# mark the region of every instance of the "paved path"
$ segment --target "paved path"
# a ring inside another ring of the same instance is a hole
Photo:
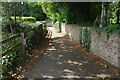
[[[45,53],[38,61],[33,67],[25,76],[25,78],[90,78],[107,77],[111,77],[110,73],[112,73],[108,71],[102,70],[101,70],[100,66],[96,64],[95,63],[95,62],[87,57],[87,54],[78,48],[77,48],[68,42],[67,39],[70,39],[66,36],[65,38],[64,35],[66,34],[61,33],[57,33],[57,32],[53,27],[49,27],[50,31],[51,29],[53,34],[52,37],[53,40],[54,41],[50,42],[49,47],[46,51]]]

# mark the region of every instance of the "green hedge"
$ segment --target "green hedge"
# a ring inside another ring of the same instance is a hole
[[[32,22],[36,22],[36,18],[32,17],[23,17],[21,18],[25,21]]]
[[[34,22],[35,23],[36,22],[36,18],[32,17],[21,17],[21,18],[23,21]],[[17,16],[16,19],[19,20],[20,18],[20,17]],[[14,17],[10,17],[13,19],[14,19]]]

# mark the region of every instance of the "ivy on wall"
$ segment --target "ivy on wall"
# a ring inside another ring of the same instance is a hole
[[[88,51],[89,51],[91,42],[91,33],[88,29],[88,27],[83,27],[85,28],[81,28],[80,33],[80,44],[82,44],[82,47]]]
[[[98,33],[99,37],[97,38],[102,39],[102,37],[103,37],[107,36],[106,37],[109,41],[110,34],[111,36],[114,32],[118,32],[120,35],[120,24],[107,24],[107,25],[101,28],[100,27],[96,27],[96,26],[92,28],[94,30]],[[105,32],[104,35],[105,36],[101,36],[101,31]]]
[[[55,26],[59,31],[60,33],[61,31],[61,22],[57,21],[55,24]]]

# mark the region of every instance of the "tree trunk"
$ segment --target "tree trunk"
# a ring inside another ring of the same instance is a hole
[[[13,30],[10,20],[9,10],[8,9],[8,13],[9,19],[10,29],[13,36]]]
[[[103,1],[102,3],[102,5],[101,16],[100,27],[101,27],[105,26],[102,24],[105,24],[105,20],[106,12],[105,6]]]
[[[14,21],[16,25],[16,13],[15,4],[14,6]]]

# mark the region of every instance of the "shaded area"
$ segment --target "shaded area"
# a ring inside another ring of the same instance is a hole
[[[69,38],[68,36],[65,36],[65,34],[59,33],[52,27],[48,28],[51,30],[52,30],[53,35],[52,36],[52,40],[49,44],[49,48],[44,52],[44,56],[41,57],[36,64],[32,67],[30,71],[26,73],[25,78],[57,78],[93,78],[97,79],[96,78],[116,77],[114,69],[113,71],[109,71],[109,69],[105,68],[103,68],[95,63],[95,60],[91,59],[84,51],[76,46],[77,45],[71,44],[73,43]]]
[[[27,73],[30,69],[30,67],[31,69],[34,64],[35,66],[35,64],[42,56],[44,52],[47,48],[49,44],[50,41],[52,41],[48,38],[42,38],[44,39],[40,40],[40,45],[39,46],[35,46],[37,47],[33,49],[32,48],[29,50],[32,50],[28,53],[31,53],[26,57],[24,61],[20,62],[19,67],[14,68],[14,70],[12,74],[12,76],[13,78],[11,79],[16,80],[22,78],[26,71]]]

